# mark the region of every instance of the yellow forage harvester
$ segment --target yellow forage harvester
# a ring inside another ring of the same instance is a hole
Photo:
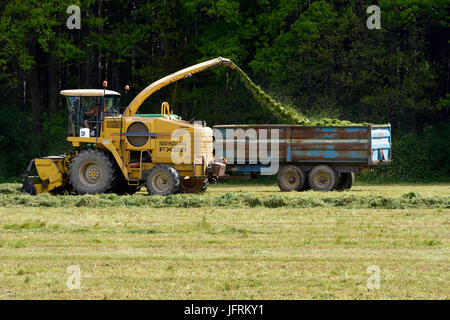
[[[69,133],[67,140],[75,148],[70,155],[55,156],[33,159],[22,176],[23,180],[22,192],[27,194],[67,192],[82,194],[94,194],[112,192],[120,194],[134,194],[144,184],[151,195],[167,195],[179,192],[193,193],[204,192],[209,184],[225,173],[225,163],[213,159],[213,132],[204,122],[200,124],[182,120],[179,116],[172,114],[168,102],[162,102],[160,114],[136,114],[143,102],[156,91],[176,81],[213,67],[223,65],[235,69],[235,65],[231,60],[219,57],[184,69],[155,81],[139,93],[122,113],[120,109],[120,93],[106,89],[106,82],[103,89],[81,89],[60,91],[67,100]]]

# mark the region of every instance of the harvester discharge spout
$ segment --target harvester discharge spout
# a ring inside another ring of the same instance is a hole
[[[225,58],[219,57],[189,67],[178,71],[167,76],[154,82],[141,91],[133,100],[126,109],[123,114],[125,116],[134,116],[134,115],[145,100],[151,95],[155,92],[168,85],[184,78],[189,77],[196,73],[207,70],[214,67],[221,66],[226,66],[234,70],[237,67],[232,60]]]

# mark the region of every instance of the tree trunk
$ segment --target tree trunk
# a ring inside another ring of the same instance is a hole
[[[98,74],[100,68],[97,69],[97,62],[94,56],[93,50],[91,47],[91,52],[90,59],[84,63],[84,81],[83,88],[90,89],[94,88],[98,88],[97,74]]]
[[[50,117],[54,116],[58,111],[58,60],[54,55],[50,54],[48,57],[48,103],[49,113]]]
[[[29,88],[30,88],[31,99],[32,115],[34,123],[34,128],[35,132],[39,132],[42,128],[40,119],[42,110],[41,109],[41,100],[39,80],[39,73],[36,65],[31,71],[28,77]]]

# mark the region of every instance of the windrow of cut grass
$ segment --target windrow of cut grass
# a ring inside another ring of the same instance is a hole
[[[95,208],[118,207],[185,208],[214,207],[249,208],[257,207],[274,208],[294,208],[331,207],[344,208],[376,208],[395,209],[418,208],[450,208],[450,196],[440,196],[422,197],[418,195],[405,194],[404,196],[358,195],[344,193],[321,197],[317,197],[310,194],[288,193],[272,194],[263,196],[252,193],[232,193],[218,194],[177,194],[164,197],[141,194],[124,196],[119,196],[115,194],[85,195],[81,196],[69,195],[56,195],[44,194],[33,196],[18,194],[0,194],[0,206],[5,207],[86,207]]]

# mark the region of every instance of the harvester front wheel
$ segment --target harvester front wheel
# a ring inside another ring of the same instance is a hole
[[[146,185],[148,192],[152,195],[159,195],[164,196],[168,195],[173,194],[179,191],[181,182],[181,178],[177,170],[169,165],[160,164],[151,169],[147,177]]]
[[[74,190],[79,194],[92,194],[105,193],[112,189],[114,185],[114,178],[116,173],[114,164],[108,155],[104,151],[97,149],[87,149],[80,152],[72,161],[69,170],[70,182]]]
[[[182,179],[181,181],[180,188],[180,192],[187,193],[201,193],[205,192],[209,184],[208,179],[200,178],[190,178],[188,179]]]
[[[306,176],[301,168],[294,165],[287,165],[280,168],[277,178],[278,185],[281,191],[294,191],[292,190],[300,191],[304,188],[306,180]]]

